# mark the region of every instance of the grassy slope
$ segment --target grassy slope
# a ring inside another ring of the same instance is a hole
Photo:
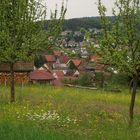
[[[9,94],[9,89],[6,87],[1,87],[0,90],[0,140],[18,140],[22,138],[24,140],[62,140],[78,140],[94,140],[131,140],[140,139],[140,104],[139,95],[137,96],[135,114],[135,123],[132,129],[128,129],[128,109],[130,98],[129,91],[125,90],[121,93],[114,93],[97,90],[98,91],[89,90],[66,88],[59,88],[40,86],[33,86],[29,87],[23,87],[25,88],[18,87],[16,88],[17,98],[17,102],[11,106],[8,102]],[[43,115],[46,111],[56,112],[57,116],[56,118],[42,120],[37,118],[36,114]],[[59,121],[57,117],[60,117]]]

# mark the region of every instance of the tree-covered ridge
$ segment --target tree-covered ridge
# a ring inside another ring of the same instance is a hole
[[[81,29],[82,28],[88,29],[93,28],[101,29],[100,17],[84,17],[82,18],[77,18],[69,19],[64,21],[64,25],[63,29],[65,30],[69,30],[76,31]],[[111,21],[115,18],[113,17],[108,17],[110,21],[111,19]]]

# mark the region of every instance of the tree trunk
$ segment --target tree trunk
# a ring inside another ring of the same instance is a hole
[[[135,99],[137,90],[138,76],[135,76],[133,79],[133,83],[131,93],[131,99],[130,106],[129,110],[130,108],[129,112],[130,114],[129,113],[130,117],[130,122],[129,122],[131,126],[133,124],[134,112]]]
[[[104,88],[105,78],[104,72],[102,72],[101,79],[101,88]]]
[[[10,75],[11,73],[10,78],[10,82],[11,94],[11,98],[10,99],[11,103],[15,102],[15,88],[14,75],[14,68],[13,70],[14,64],[10,64]]]

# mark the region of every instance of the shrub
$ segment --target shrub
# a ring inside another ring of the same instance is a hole
[[[127,75],[123,73],[119,73],[117,74],[113,74],[109,80],[109,81],[111,84],[120,85],[128,85],[130,80],[128,76],[129,75]]]
[[[88,73],[84,73],[86,74],[81,75],[78,80],[78,84],[82,86],[92,86],[94,82],[94,79],[92,75]]]

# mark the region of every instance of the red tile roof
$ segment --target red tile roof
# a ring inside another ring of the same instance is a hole
[[[49,62],[55,62],[56,60],[54,55],[46,55],[44,56],[46,61]]]
[[[76,59],[72,59],[73,64],[77,67],[82,63],[82,60]]]
[[[55,79],[51,72],[50,72],[46,70],[36,70],[32,72],[31,72],[29,76],[30,78],[30,80],[54,80]]]
[[[96,64],[95,69],[97,71],[104,71],[105,69],[105,65],[103,64]]]
[[[69,61],[69,57],[65,55],[64,55],[59,58],[60,62],[61,63],[65,64]]]
[[[100,62],[102,58],[98,55],[94,55],[90,57],[90,61],[92,62],[99,63]]]

